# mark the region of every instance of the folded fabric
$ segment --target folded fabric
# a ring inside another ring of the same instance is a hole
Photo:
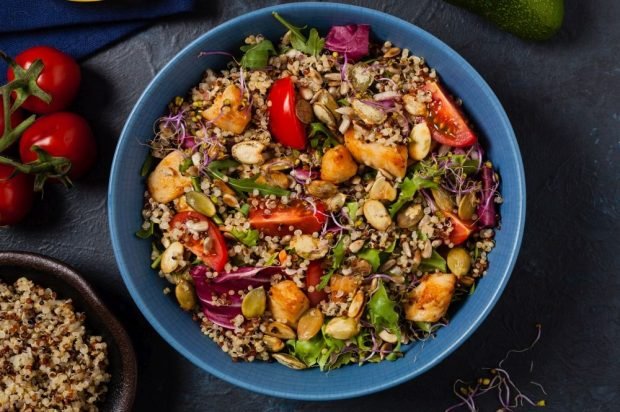
[[[0,10],[0,49],[13,56],[25,49],[37,45],[47,45],[55,47],[78,59],[82,58],[123,37],[144,27],[155,18],[193,10],[194,0],[106,0],[99,2],[80,3],[63,0],[10,0],[4,1]],[[0,80],[4,81],[4,70],[0,68]]]

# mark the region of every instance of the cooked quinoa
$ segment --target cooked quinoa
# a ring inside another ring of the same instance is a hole
[[[85,314],[75,312],[71,300],[59,299],[51,289],[40,287],[22,276],[12,285],[0,282],[0,411],[32,411],[51,410],[74,411],[98,411],[97,405],[104,397],[110,377],[108,370],[107,346],[100,336],[87,335],[84,325]]]
[[[431,337],[437,328],[446,324],[456,302],[474,291],[476,280],[486,273],[497,220],[495,205],[503,201],[497,190],[499,179],[458,106],[439,84],[438,74],[419,57],[390,43],[370,44],[367,57],[354,63],[343,54],[323,49],[314,54],[295,50],[290,31],[285,34],[263,67],[247,67],[235,61],[219,72],[208,68],[201,82],[184,97],[177,97],[169,106],[169,113],[157,121],[149,155],[159,163],[148,176],[140,238],[152,237],[152,267],[174,287],[163,292],[175,296],[181,308],[191,312],[203,332],[235,360],[274,360],[296,369],[315,366],[328,370],[347,364],[393,360],[402,355],[401,345]],[[294,89],[294,117],[283,134],[276,124],[283,117],[277,91]],[[245,50],[265,46],[267,40],[258,34],[245,39]],[[464,137],[471,141],[451,145],[449,139]],[[451,120],[439,112],[453,106]]]

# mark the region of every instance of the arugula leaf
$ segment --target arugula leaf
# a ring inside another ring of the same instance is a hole
[[[427,259],[422,259],[419,269],[423,272],[430,272],[436,269],[440,270],[441,272],[445,272],[447,269],[445,260],[437,251],[433,249],[431,257]]]
[[[300,31],[306,27],[297,27],[288,22],[276,12],[272,12],[273,16],[291,32],[290,40],[293,48],[304,53],[311,55],[316,56],[321,52],[324,47],[325,40],[320,37],[317,30],[313,28],[310,31],[308,40]]]
[[[235,239],[247,246],[252,247],[256,246],[259,236],[259,231],[251,229],[243,231],[244,230],[240,230],[233,228],[230,233],[235,237]]]
[[[152,236],[154,232],[154,223],[150,221],[150,225],[148,229],[141,228],[140,230],[135,233],[136,236],[141,239],[146,239]]]
[[[140,174],[141,177],[146,177],[150,172],[152,168],[155,159],[154,158],[149,150],[141,167]]]
[[[346,236],[342,236],[332,250],[332,256],[331,254],[332,263],[331,268],[326,275],[321,276],[321,282],[317,285],[317,289],[321,290],[326,287],[330,279],[333,274],[341,265],[345,255],[346,250],[345,245],[346,240],[345,239]]]
[[[329,138],[333,138],[333,134],[332,133],[323,123],[318,122],[314,122],[310,124],[311,128],[310,132],[308,135],[309,137],[313,137],[319,133],[321,133],[325,135],[325,136]]]
[[[359,208],[359,204],[356,202],[349,202],[345,205],[347,208],[347,214],[349,218],[352,223],[355,221],[357,212]]]
[[[438,184],[432,180],[428,180],[414,174],[413,178],[406,177],[399,186],[400,192],[396,202],[389,207],[390,216],[394,217],[399,210],[407,203],[412,200],[418,190],[424,188],[437,188]]]
[[[323,141],[321,147],[323,152],[328,149],[339,145],[340,143],[334,136],[332,132],[322,123],[318,122],[314,122],[310,124],[311,129],[308,135],[311,139],[311,147],[316,148],[318,147],[320,141],[318,137],[319,133],[324,135],[326,137]]]
[[[245,53],[241,59],[240,63],[242,67],[250,69],[262,68],[268,65],[269,55],[277,55],[276,51],[271,41],[266,39],[256,44],[242,46],[241,50]]]
[[[256,178],[237,179],[228,177],[222,173],[222,169],[230,169],[238,166],[239,163],[231,159],[223,159],[225,160],[212,161],[207,167],[207,172],[213,177],[224,181],[235,190],[239,192],[252,193],[255,189],[264,195],[269,195],[273,194],[277,196],[287,196],[290,192],[287,190],[277,187],[264,184],[256,183]]]

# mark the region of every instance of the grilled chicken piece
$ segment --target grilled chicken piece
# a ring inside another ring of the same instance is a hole
[[[354,176],[357,172],[357,165],[351,156],[351,154],[344,145],[339,145],[326,151],[322,158],[321,167],[321,179],[336,184],[344,182]]]
[[[434,273],[424,277],[421,282],[415,289],[411,291],[405,304],[405,311],[406,319],[413,321],[430,322],[435,322],[441,319],[447,311],[455,290],[456,276],[450,273]]]
[[[364,129],[355,126],[349,128],[345,133],[344,137],[345,145],[355,160],[366,165],[382,172],[385,176],[393,178],[401,178],[405,176],[407,164],[408,151],[406,145],[398,145],[394,147],[390,147],[377,143],[367,143],[363,142],[361,135]]]
[[[251,111],[246,103],[244,105],[242,91],[235,85],[229,85],[221,94],[217,96],[212,106],[202,112],[202,116],[206,119],[213,122],[217,126],[222,129],[237,134],[241,134],[245,129],[251,119]]]
[[[272,286],[269,292],[269,308],[275,320],[286,324],[292,327],[296,327],[298,320],[309,307],[309,301],[307,297],[299,287],[291,280],[285,280]]]
[[[191,178],[181,175],[179,168],[185,158],[181,151],[175,150],[167,155],[156,167],[147,179],[147,187],[151,196],[156,202],[163,203],[169,202],[179,197],[185,193],[185,188],[191,186]]]

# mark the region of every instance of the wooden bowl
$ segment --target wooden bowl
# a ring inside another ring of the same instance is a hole
[[[86,281],[72,268],[54,259],[39,254],[24,252],[0,252],[0,280],[11,284],[20,277],[26,277],[36,284],[50,288],[55,291],[60,299],[70,298],[73,302],[75,310],[86,314],[86,327],[89,334],[100,335],[108,345],[109,372],[111,376],[105,400],[100,409],[104,411],[131,411],[135,396],[137,381],[137,366],[135,354],[129,336],[121,324],[105,306]]]

